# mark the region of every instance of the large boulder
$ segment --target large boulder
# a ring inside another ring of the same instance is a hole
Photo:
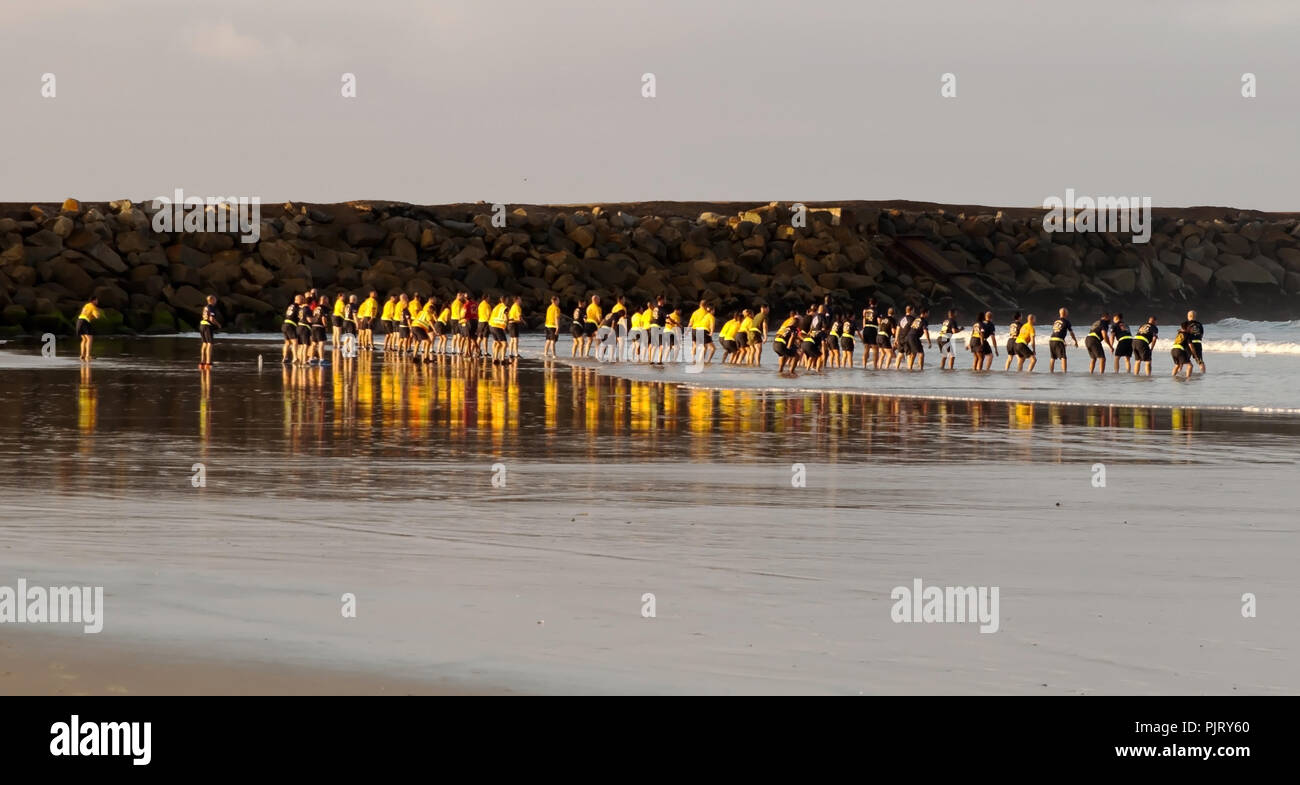
[[[1242,284],[1262,285],[1269,284],[1276,285],[1277,283],[1272,274],[1265,268],[1249,260],[1242,260],[1225,266],[1216,271],[1215,278],[1235,285]]]
[[[345,238],[348,245],[355,247],[371,247],[380,245],[387,238],[387,233],[383,227],[370,223],[354,223],[346,227]]]

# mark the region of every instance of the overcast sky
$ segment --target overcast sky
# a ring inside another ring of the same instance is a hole
[[[368,0],[224,0],[208,3],[167,0],[4,0],[0,10],[0,201],[142,199],[173,192],[329,202],[363,198],[432,203],[464,201],[562,203],[637,200],[783,200],[890,199],[1028,206],[1070,188],[1089,195],[1146,195],[1164,207],[1203,204],[1300,211],[1300,3],[1295,0],[1082,2],[802,0],[731,2],[716,0]],[[1257,75],[1258,98],[1241,98],[1242,73]],[[940,75],[956,74],[957,98],[942,99]],[[339,95],[344,72],[356,74],[357,98]],[[55,74],[57,97],[40,97],[44,73]],[[657,97],[643,99],[641,76],[655,74]]]

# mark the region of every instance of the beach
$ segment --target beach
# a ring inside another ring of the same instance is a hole
[[[1296,417],[1281,404],[1294,379],[1291,355],[1207,356],[1212,374],[1192,380],[1109,378],[1102,396],[1085,373],[1013,383],[1001,374],[837,372],[784,384],[772,371],[710,368],[690,379],[683,369],[534,360],[541,342],[529,335],[518,366],[417,365],[375,355],[313,369],[282,369],[273,340],[219,339],[215,369],[194,370],[195,340],[159,337],[96,342],[104,356],[90,364],[40,359],[36,344],[0,346],[0,582],[104,586],[104,631],[90,636],[63,625],[3,625],[4,652],[25,692],[56,692],[51,662],[85,663],[96,691],[117,683],[113,663],[176,659],[206,687],[159,673],[131,684],[132,692],[224,692],[234,673],[253,673],[245,692],[411,692],[729,694],[1280,694],[1300,688],[1287,653],[1296,646]],[[973,624],[898,623],[891,618],[892,592],[917,580],[934,585],[999,587],[1000,617],[992,635]],[[1243,617],[1244,594],[1257,598],[1258,614]]]

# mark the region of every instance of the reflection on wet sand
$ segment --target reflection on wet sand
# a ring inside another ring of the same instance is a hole
[[[193,378],[192,366],[166,361],[165,345],[157,344],[160,357],[140,356],[127,366],[13,368],[0,375],[0,475],[16,486],[33,471],[55,473],[60,487],[104,490],[176,487],[177,474],[197,462],[222,465],[215,477],[254,492],[278,487],[280,478],[362,495],[405,484],[412,487],[422,465],[483,468],[498,460],[556,463],[687,461],[732,465],[892,461],[911,463],[1145,462],[1294,461],[1298,419],[1148,407],[935,400],[864,395],[841,391],[718,390],[603,375],[596,368],[526,361],[518,365],[467,364],[448,357],[426,364],[334,355],[328,367],[257,367],[255,352]]]

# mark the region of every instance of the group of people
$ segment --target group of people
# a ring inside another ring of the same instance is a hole
[[[519,359],[518,337],[524,323],[521,300],[518,296],[483,297],[477,300],[463,292],[444,302],[433,296],[423,300],[418,294],[392,294],[381,306],[376,290],[359,303],[356,294],[336,297],[331,308],[330,299],[313,290],[296,296],[284,313],[282,363],[304,365],[328,363],[323,352],[329,336],[335,348],[350,346],[357,351],[375,351],[374,335],[377,327],[382,327],[380,350],[387,355],[430,362],[435,356],[456,355],[469,359],[491,358],[495,364]],[[553,306],[558,312],[558,298],[553,298]]]
[[[526,326],[520,296],[473,296],[463,291],[448,300],[393,293],[381,306],[376,290],[360,303],[356,294],[329,298],[314,289],[295,296],[284,312],[282,363],[300,365],[326,364],[325,345],[373,352],[375,330],[382,327],[381,352],[420,362],[447,355],[505,363],[519,359],[519,334]],[[720,344],[723,364],[759,366],[769,336],[769,305],[728,309],[720,326],[716,305],[703,299],[687,318],[662,296],[638,306],[619,295],[606,313],[599,294],[575,306],[570,317],[571,357],[662,364],[669,361],[712,362]],[[778,357],[778,374],[855,367],[855,348],[861,343],[861,368],[924,370],[926,346],[939,345],[941,369],[955,369],[957,336],[966,330],[951,309],[931,336],[929,307],[907,305],[901,314],[870,299],[859,315],[833,306],[829,298],[802,311],[792,309],[774,332],[773,349]],[[1154,315],[1132,332],[1122,313],[1102,312],[1083,340],[1089,359],[1089,373],[1106,373],[1108,349],[1117,374],[1123,358],[1126,372],[1149,375],[1159,331]],[[1033,371],[1037,363],[1038,322],[1035,315],[1014,312],[1001,349],[992,311],[975,315],[966,343],[973,371],[990,370],[995,357],[1005,353],[1004,370]],[[1170,351],[1176,375],[1206,369],[1203,354],[1204,327],[1191,310],[1176,332]],[[1068,370],[1067,341],[1080,346],[1067,310],[1061,307],[1047,337],[1051,372]],[[207,296],[200,320],[200,367],[211,367],[213,331],[222,325],[216,297]],[[541,357],[554,358],[563,315],[558,297],[552,297],[544,315],[545,341]],[[83,361],[90,358],[92,322],[101,317],[96,297],[84,305],[76,323]]]

